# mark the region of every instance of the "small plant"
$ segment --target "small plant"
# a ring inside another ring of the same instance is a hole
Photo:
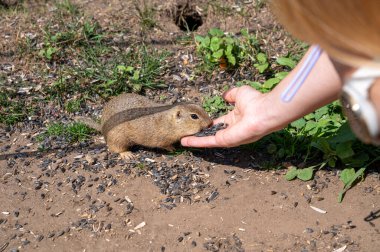
[[[81,99],[73,99],[75,100],[70,100],[65,103],[65,110],[69,113],[74,113],[79,111],[81,106],[81,101],[82,103]]]
[[[241,61],[250,55],[252,51],[257,44],[256,40],[253,36],[248,33],[247,29],[244,29],[241,31],[242,37],[241,39],[237,38],[225,33],[221,30],[217,28],[210,29],[210,30],[206,36],[197,35],[195,39],[197,43],[197,50],[200,54],[204,56],[205,61],[210,64],[215,65],[219,64],[221,68],[232,67],[237,67]]]
[[[203,103],[203,107],[205,110],[207,112],[212,115],[217,116],[218,116],[225,113],[229,110],[229,106],[226,103],[222,97],[218,96],[212,96],[214,97],[209,97],[205,98]]]
[[[260,73],[264,73],[264,71],[268,69],[269,65],[267,57],[264,53],[261,52],[256,55],[257,64],[256,62],[254,65],[254,66],[259,72]]]
[[[145,30],[150,30],[156,27],[157,25],[157,23],[154,18],[155,12],[152,6],[148,6],[146,0],[143,1],[143,8],[139,8],[141,4],[136,1],[138,0],[135,0],[134,3],[135,8],[138,14],[138,16],[140,20],[140,24],[144,31]]]
[[[81,142],[90,138],[91,134],[93,134],[94,130],[81,123],[76,122],[66,125],[62,123],[53,123],[47,126],[46,132],[40,135],[41,137],[36,138],[41,141],[42,140],[47,136],[63,137],[67,139],[69,142]]]
[[[18,122],[20,122],[26,119],[29,114],[31,114],[34,109],[32,107],[28,107],[25,101],[16,99],[13,93],[6,92],[0,91],[0,124],[12,125]]]
[[[353,168],[347,168],[343,170],[340,175],[340,180],[344,183],[344,187],[343,188],[340,192],[338,198],[338,202],[341,203],[345,194],[359,179],[363,181],[364,177],[365,168],[362,168],[355,172],[355,169]]]
[[[289,180],[289,181],[294,179],[297,178],[303,181],[307,181],[312,179],[314,171],[313,167],[303,168],[305,169],[299,169],[293,166],[288,171],[285,176],[286,179]]]

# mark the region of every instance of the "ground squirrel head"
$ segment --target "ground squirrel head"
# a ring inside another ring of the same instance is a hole
[[[212,123],[212,121],[208,115],[200,106],[193,104],[184,104],[182,105],[178,105],[172,108],[173,113],[172,115],[176,130],[178,130],[179,137],[189,136],[197,133],[203,129],[209,127]]]

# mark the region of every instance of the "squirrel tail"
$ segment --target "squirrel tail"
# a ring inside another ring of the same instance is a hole
[[[92,119],[87,117],[78,116],[74,118],[75,120],[76,121],[84,124],[100,132],[101,132],[101,125]]]

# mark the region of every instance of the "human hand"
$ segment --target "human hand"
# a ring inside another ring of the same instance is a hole
[[[214,120],[213,124],[221,123],[228,124],[227,128],[217,132],[215,136],[199,137],[191,136],[182,138],[180,143],[184,146],[193,147],[231,147],[249,143],[256,141],[271,132],[270,128],[266,123],[265,117],[267,108],[263,107],[267,95],[260,92],[248,86],[243,86],[238,88],[233,88],[224,93],[223,97],[226,101],[235,105],[234,109],[227,114]]]

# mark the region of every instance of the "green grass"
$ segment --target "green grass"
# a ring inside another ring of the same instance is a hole
[[[140,25],[143,31],[151,30],[156,27],[157,27],[157,22],[155,19],[155,11],[153,7],[148,4],[146,0],[144,0],[142,4],[141,5],[141,1],[134,0],[134,5],[135,9],[137,12],[140,23]]]
[[[30,106],[27,105],[26,101],[19,99],[16,98],[16,94],[12,92],[2,91],[0,91],[0,124],[11,125],[15,124],[16,123],[24,121],[27,117],[27,116],[32,114],[34,110],[34,108]]]
[[[34,42],[27,38],[20,45],[22,56],[34,55],[34,60],[57,66],[52,69],[41,70],[43,76],[54,72],[56,76],[53,80],[49,79],[50,84],[44,87],[43,91],[47,94],[46,99],[55,100],[61,106],[67,103],[66,99],[75,94],[79,94],[83,99],[99,96],[105,98],[125,92],[142,92],[147,88],[160,88],[165,86],[159,78],[166,68],[165,60],[170,53],[152,48],[143,44],[132,44],[126,51],[124,47],[116,50],[112,42],[113,34],[105,32],[95,20],[83,16],[76,6],[69,1],[65,1],[57,5],[57,10],[53,13],[53,17],[43,30],[43,36],[37,37]],[[36,45],[42,45],[42,48],[37,48]]]
[[[53,123],[48,125],[46,131],[38,137],[38,140],[41,141],[47,137],[63,137],[67,139],[67,141],[72,142],[81,142],[90,139],[92,134],[95,132],[94,130],[81,123],[74,123],[66,124],[68,125],[58,122],[60,123]]]

